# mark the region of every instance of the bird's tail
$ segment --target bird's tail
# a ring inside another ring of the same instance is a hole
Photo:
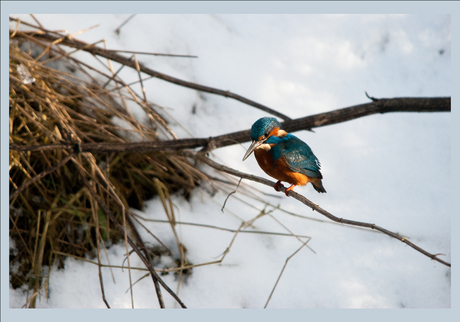
[[[312,184],[315,190],[319,193],[326,193],[326,191],[323,185],[322,184],[322,180],[320,179],[315,179],[317,180],[312,180],[310,181]]]

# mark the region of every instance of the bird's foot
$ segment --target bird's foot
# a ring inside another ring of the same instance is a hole
[[[278,188],[282,187],[284,188],[284,185],[280,182],[282,181],[277,181],[274,186],[274,188],[276,191],[280,191],[282,190]]]
[[[277,191],[281,191],[280,187],[284,188],[284,185],[280,182],[282,181],[277,181],[275,185],[274,184],[274,189]],[[285,193],[287,197],[288,195],[288,193],[293,190],[293,188],[297,185],[291,185],[291,186],[285,189]]]
[[[287,194],[291,191],[293,191],[293,188],[297,185],[291,185],[291,186],[285,189],[285,193],[287,197],[289,195]]]

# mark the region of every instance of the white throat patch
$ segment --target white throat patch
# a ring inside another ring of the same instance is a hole
[[[271,146],[268,144],[265,143],[260,145],[255,149],[260,149],[268,151],[271,149]]]

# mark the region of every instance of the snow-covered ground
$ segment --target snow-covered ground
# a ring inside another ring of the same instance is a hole
[[[197,55],[196,59],[147,56],[137,56],[147,67],[181,79],[233,92],[270,107],[294,118],[320,113],[368,102],[364,91],[377,98],[451,96],[451,21],[448,15],[137,15],[124,26],[118,36],[114,30],[130,16],[126,14],[96,15],[35,15],[47,29],[65,29],[71,34],[97,24],[101,25],[76,37],[90,43],[105,39],[107,48],[162,53]],[[173,196],[177,220],[236,229],[245,221],[253,220],[264,209],[271,213],[255,220],[246,230],[289,233],[311,237],[310,242],[290,259],[267,307],[272,308],[451,308],[451,270],[398,241],[380,233],[335,224],[291,198],[254,182],[243,181],[243,188],[256,192],[259,201],[238,192],[230,197],[223,213],[221,209],[228,192],[220,191],[212,197],[205,188],[195,191],[190,202]],[[338,217],[373,223],[408,237],[413,242],[431,253],[444,253],[443,260],[451,262],[451,113],[390,113],[376,115],[315,129],[315,133],[303,131],[294,133],[309,144],[321,162],[326,194],[317,194],[310,185],[294,189]],[[189,308],[263,308],[288,258],[307,240],[286,236],[246,233],[238,233],[223,263],[195,267],[186,283],[179,283],[172,273],[162,277]],[[246,129],[266,113],[233,100],[184,88],[155,79],[144,82],[149,100],[164,107],[178,137],[209,137]],[[97,266],[68,258],[64,270],[51,272],[48,300],[43,295],[37,306],[43,308],[105,308],[100,289]],[[233,239],[234,233],[203,227],[179,225],[177,229],[190,263],[197,264],[217,261]],[[128,269],[103,269],[106,298],[112,308],[131,308]],[[241,162],[248,143],[214,150],[211,157],[218,162],[247,173],[267,177],[258,166],[253,156]],[[145,278],[133,287],[135,308],[157,308],[158,304],[151,278]],[[170,225],[146,221],[146,226],[173,250],[176,246]],[[152,199],[141,216],[151,219],[166,219],[160,200]],[[109,263],[123,266],[125,245],[114,245],[108,251]],[[23,290],[9,290],[9,308],[19,308],[27,301]],[[170,296],[163,292],[167,308],[179,307]],[[131,258],[131,266],[144,267],[134,254]],[[142,277],[146,272],[132,271],[133,281]],[[127,71],[122,77],[137,79],[136,73]],[[144,240],[155,243],[150,235],[143,233]],[[32,22],[28,15],[11,15]]]

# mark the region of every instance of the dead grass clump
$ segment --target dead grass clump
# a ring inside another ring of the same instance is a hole
[[[22,37],[15,30],[10,30],[10,59],[9,63],[10,81],[9,95],[10,125],[9,131],[10,143],[19,144],[24,146],[69,143],[75,144],[75,151],[55,150],[24,152],[10,150],[9,176],[10,180],[10,284],[15,289],[25,285],[33,292],[27,305],[34,308],[36,296],[47,284],[48,268],[56,267],[63,268],[65,256],[98,258],[99,251],[124,238],[107,217],[95,198],[96,193],[121,224],[127,222],[131,232],[135,229],[123,215],[129,207],[142,209],[145,200],[159,194],[168,206],[170,193],[181,193],[186,196],[206,177],[185,158],[174,152],[126,153],[78,153],[78,144],[102,142],[127,143],[133,135],[137,140],[154,141],[159,139],[159,134],[174,136],[162,118],[147,102],[140,99],[112,71],[111,82],[116,85],[110,89],[89,74],[90,66],[73,58],[55,44],[46,43],[29,35]],[[144,124],[135,119],[128,108],[132,104],[138,104],[147,114],[150,124]],[[186,266],[185,253],[181,251],[182,261]],[[91,192],[83,178],[92,185]]]

